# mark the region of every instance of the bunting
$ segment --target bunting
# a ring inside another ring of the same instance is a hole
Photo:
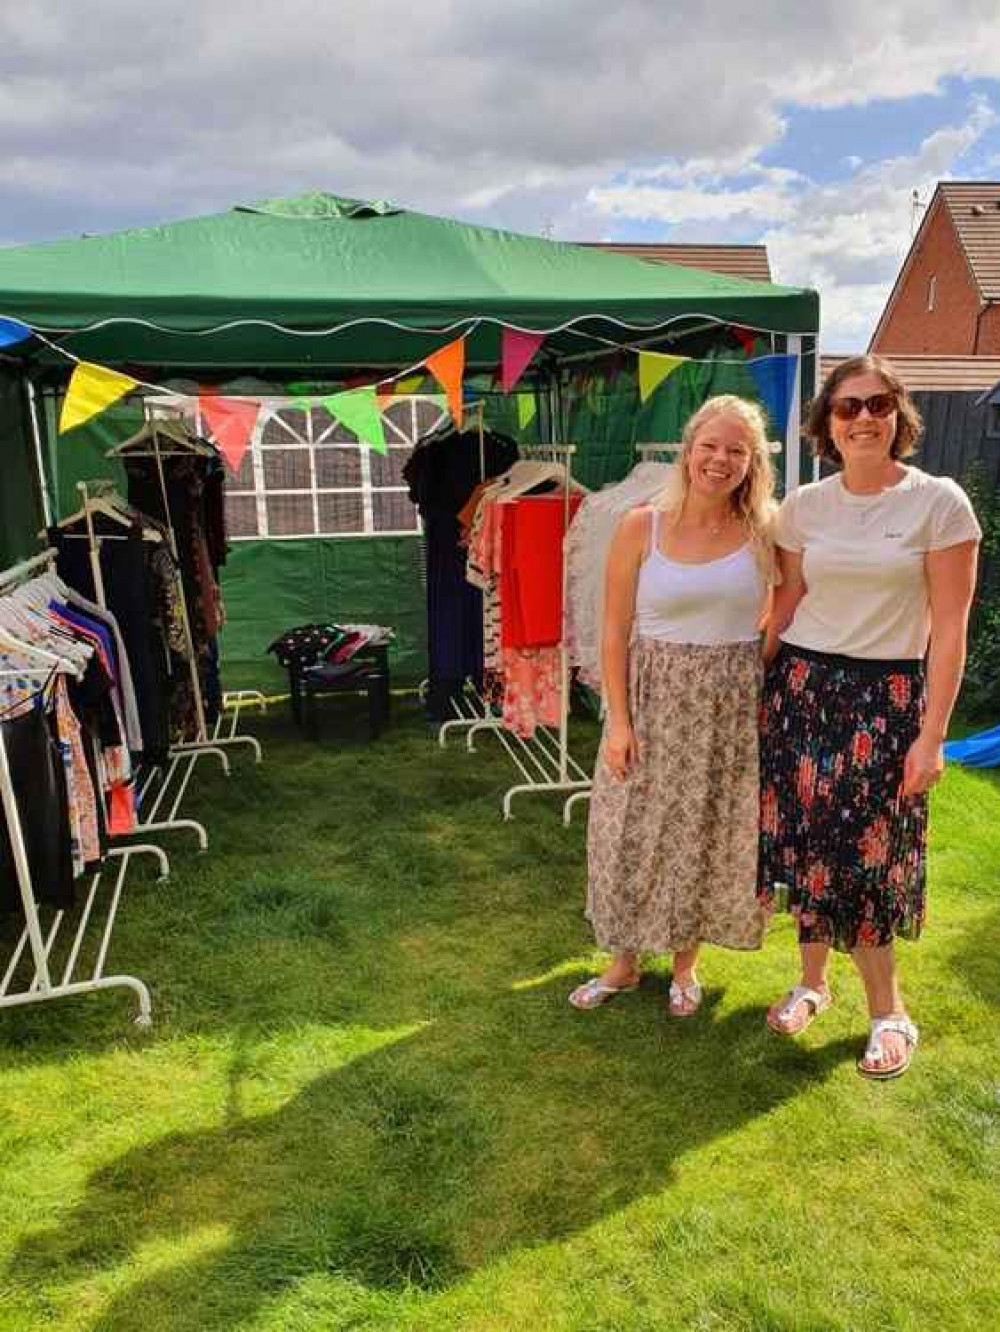
[[[32,331],[27,325],[18,320],[0,316],[0,348],[11,346],[26,340],[33,336]]]
[[[58,430],[62,434],[80,425],[104,410],[133,389],[138,387],[138,381],[127,375],[86,362],[79,362],[70,379],[61,411]]]
[[[798,357],[790,354],[775,354],[747,362],[746,366],[755,384],[758,394],[766,407],[779,439],[785,438],[798,367]]]
[[[445,392],[456,427],[461,429],[464,413],[462,391],[462,384],[465,362],[465,339],[460,337],[431,355],[425,361],[426,368],[434,377]]]
[[[320,399],[323,407],[338,421],[379,454],[386,454],[387,448],[377,392],[372,386],[338,393]]]
[[[732,333],[743,349],[745,354],[748,358],[752,356],[756,342],[756,335],[753,330],[745,328],[741,326],[731,326]]]
[[[229,399],[210,394],[203,394],[198,398],[201,415],[230,469],[235,473],[239,471],[257,421],[261,405],[258,401]]]
[[[640,398],[642,402],[646,401],[657,387],[682,364],[691,358],[644,351],[639,352],[639,376]]]
[[[545,334],[525,332],[504,327],[502,331],[501,364],[501,391],[506,394],[510,392],[521,376],[545,339]]]
[[[516,395],[518,425],[523,431],[533,421],[537,414],[538,405],[535,394],[520,393]]]

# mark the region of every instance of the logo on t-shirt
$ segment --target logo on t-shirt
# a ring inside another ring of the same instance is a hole
[[[883,535],[885,539],[901,539],[905,534],[901,531],[886,530]]]

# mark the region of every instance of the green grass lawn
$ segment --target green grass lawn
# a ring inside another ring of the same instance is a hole
[[[134,874],[112,950],[115,967],[143,976],[153,989],[154,1027],[141,1033],[125,995],[95,996],[0,1014],[0,1330],[191,1332],[422,1328],[850,1332],[871,1329],[998,1329],[1000,1319],[1000,781],[953,769],[934,798],[930,925],[922,942],[900,947],[906,992],[923,1037],[910,1074],[896,1084],[868,1084],[854,1070],[866,1031],[859,986],[843,958],[833,972],[836,1005],[795,1044],[765,1031],[764,1008],[793,979],[793,934],[787,920],[775,924],[763,954],[705,955],[706,1006],[691,1023],[665,1017],[666,966],[657,962],[639,992],[590,1015],[570,1010],[565,995],[596,963],[584,916],[583,817],[567,831],[548,798],[523,799],[511,824],[498,819],[499,797],[513,777],[500,748],[487,738],[476,755],[432,745],[413,701],[400,701],[392,730],[373,746],[346,713],[321,747],[301,742],[278,714],[251,723],[266,745],[266,764],[228,782],[205,763],[186,809],[208,823],[213,845],[203,858],[178,841],[169,884]]]

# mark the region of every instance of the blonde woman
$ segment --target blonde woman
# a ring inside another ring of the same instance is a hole
[[[726,394],[711,399],[689,420],[672,482],[659,501],[625,515],[611,547],[607,563],[602,660],[607,709],[602,746],[594,777],[588,835],[588,914],[599,946],[614,955],[606,970],[572,991],[570,1003],[589,1010],[638,985],[641,953],[673,953],[668,1011],[679,1019],[694,1015],[703,997],[695,969],[703,942],[747,950],[761,947],[766,916],[755,896],[758,832],[758,712],[762,669],[760,631],[770,578],[769,530],[774,482],[763,412],[754,404]]]

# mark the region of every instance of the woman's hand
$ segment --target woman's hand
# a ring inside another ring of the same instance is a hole
[[[906,798],[924,794],[941,778],[945,764],[942,743],[933,737],[927,737],[920,734],[910,747],[905,758],[902,793]]]
[[[631,724],[626,722],[609,725],[605,730],[602,746],[603,758],[612,775],[622,781],[639,760],[638,744]]]

